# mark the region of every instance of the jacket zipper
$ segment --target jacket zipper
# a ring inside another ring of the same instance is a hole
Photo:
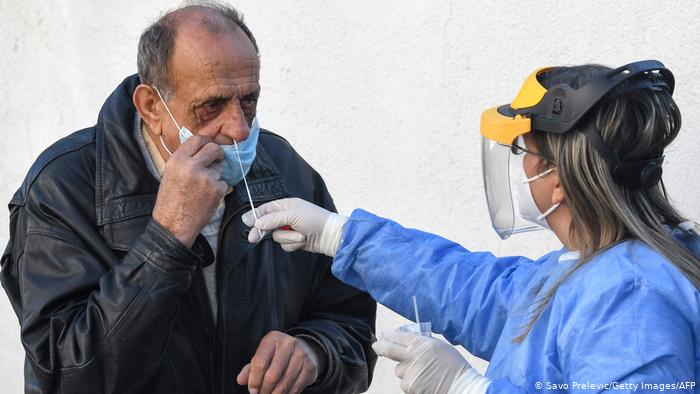
[[[207,297],[204,297],[204,301],[200,301],[200,305],[207,321],[207,333],[209,338],[210,344],[212,349],[216,349],[216,336],[214,328],[215,324],[212,313],[211,308],[207,301]],[[210,379],[213,387],[216,391],[214,392],[218,393],[220,391],[216,389],[216,381],[214,377],[215,375],[216,364],[215,355],[212,353],[210,353],[210,362],[213,368],[210,372]],[[206,296],[206,288],[206,284],[203,273],[200,266],[200,272],[201,282],[205,293],[203,294]]]
[[[232,214],[225,217],[223,222],[219,229],[219,233],[217,237],[217,252],[215,257],[217,264],[216,270],[217,316],[216,322],[213,321],[212,313],[208,313],[211,321],[212,333],[214,353],[213,355],[214,361],[214,386],[217,393],[222,393],[224,385],[221,374],[221,352],[225,344],[221,343],[223,338],[220,328],[221,320],[223,314],[222,309],[222,296],[221,285],[224,278],[220,278],[219,271],[223,274],[223,270],[219,270],[220,255],[221,247],[221,241],[225,230],[232,218],[236,216],[246,208],[245,204],[237,209]]]

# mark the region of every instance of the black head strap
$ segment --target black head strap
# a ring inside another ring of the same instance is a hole
[[[561,134],[577,128],[585,134],[592,145],[610,165],[612,178],[617,183],[632,188],[648,189],[656,185],[661,180],[663,156],[648,159],[622,160],[607,145],[586,115],[600,102],[640,89],[663,90],[673,94],[675,82],[673,75],[661,62],[654,60],[647,60],[628,64],[608,72],[577,89],[573,88],[566,84],[559,84],[549,88],[540,102],[533,107],[518,109],[499,107],[500,112],[512,115],[520,114],[531,118],[532,129]]]
[[[635,90],[641,88],[664,89],[673,94],[675,81],[673,75],[661,62],[654,60],[647,60],[628,64],[610,71],[579,88],[575,89],[566,84],[560,84],[550,87],[540,102],[532,107],[517,109],[510,109],[513,114],[520,114],[532,118],[532,129],[562,134],[572,130],[577,123],[597,104],[608,94],[617,94],[616,88]]]
[[[627,160],[621,160],[605,142],[599,133],[595,128],[593,120],[580,127],[581,132],[586,135],[593,147],[608,163],[610,167],[613,180],[617,183],[635,189],[648,189],[653,187],[658,184],[661,179],[662,173],[662,164],[664,160],[664,156],[647,159]]]

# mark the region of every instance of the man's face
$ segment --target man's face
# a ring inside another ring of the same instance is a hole
[[[169,66],[170,82],[176,96],[168,101],[168,106],[179,124],[186,127],[195,134],[210,137],[218,144],[227,145],[233,144],[233,140],[242,141],[249,137],[249,128],[256,113],[257,99],[260,91],[259,80],[259,62],[257,54],[251,42],[242,30],[213,35],[204,28],[188,22],[184,22],[177,28],[174,49]],[[169,147],[179,147],[178,130],[162,107],[161,124],[164,139]]]

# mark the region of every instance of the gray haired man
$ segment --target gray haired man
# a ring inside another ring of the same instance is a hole
[[[328,258],[304,252],[286,253],[269,238],[250,246],[241,214],[250,208],[242,177],[246,176],[254,205],[285,197],[296,196],[331,210],[335,207],[320,175],[305,162],[284,139],[257,126],[256,107],[260,92],[258,46],[235,9],[215,3],[203,3],[170,11],[144,31],[139,44],[138,73],[125,79],[105,102],[96,125],[60,139],[40,155],[10,203],[12,237],[2,258],[2,282],[20,321],[22,342],[26,350],[25,383],[27,393],[232,393],[360,392],[368,389],[376,357],[371,349],[377,304],[367,295],[342,284],[332,276]],[[241,158],[230,156],[232,143],[242,147]]]

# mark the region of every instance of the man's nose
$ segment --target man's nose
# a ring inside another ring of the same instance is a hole
[[[230,106],[225,116],[224,124],[222,125],[221,134],[237,142],[241,142],[247,139],[250,134],[250,128],[244,113],[239,105],[234,104]]]

